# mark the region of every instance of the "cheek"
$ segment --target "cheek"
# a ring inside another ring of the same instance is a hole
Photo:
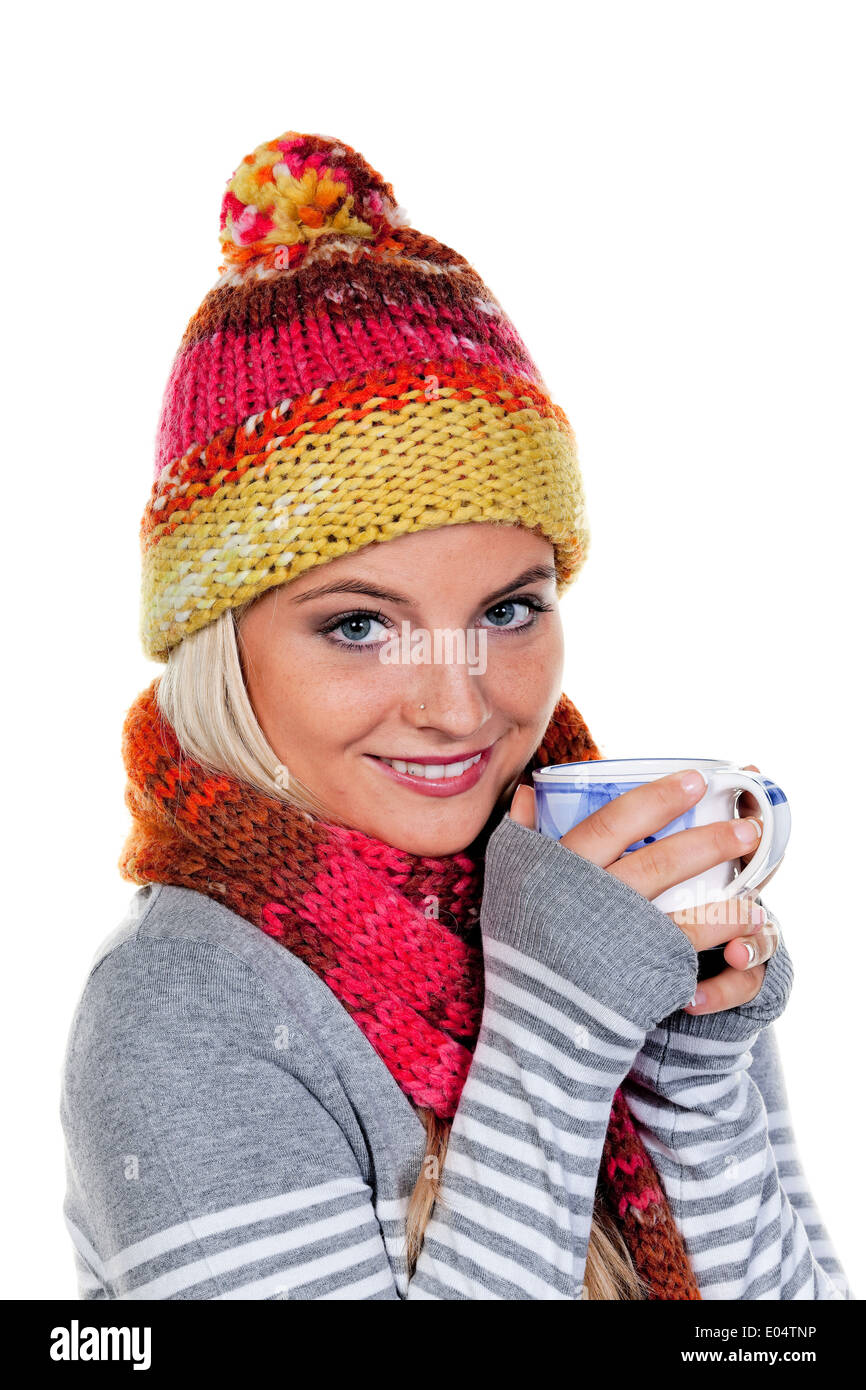
[[[488,658],[488,672],[494,697],[503,708],[507,708],[524,722],[533,722],[538,716],[539,709],[551,704],[560,694],[564,668],[564,647],[562,627],[557,613],[550,616],[555,620],[546,625],[544,633],[525,645],[520,638],[503,637],[493,659]],[[488,646],[489,653],[494,645],[491,641]]]
[[[278,644],[272,640],[257,642],[257,634],[251,631],[246,641],[245,675],[248,692],[256,716],[271,747],[295,761],[308,750],[320,758],[323,748],[337,750],[364,736],[372,723],[383,717],[394,689],[387,672],[372,656],[335,653],[329,650],[322,639],[310,634],[288,634]]]

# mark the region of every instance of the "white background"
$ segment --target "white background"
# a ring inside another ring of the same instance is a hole
[[[863,1147],[862,632],[864,529],[864,6],[837,2],[653,3],[376,5],[173,4],[18,7],[3,96],[5,435],[3,484],[6,632],[4,958],[4,1297],[74,1297],[72,1251],[62,1222],[63,1168],[58,1109],[61,1057],[73,1008],[95,948],[116,924],[131,891],[115,870],[126,827],[119,742],[124,710],[156,673],[138,649],[138,523],[150,483],[153,441],[162,391],[186,322],[218,275],[218,211],[225,182],[245,152],[289,128],[345,139],[389,179],[414,225],[465,254],[503,303],[576,431],[593,531],[591,558],[565,601],[569,691],[606,756],[686,755],[753,761],[785,787],[794,811],[789,854],[764,896],[781,921],[797,972],[792,1000],[778,1028],[799,1145],[814,1195],[858,1295],[866,1289],[860,1170]]]

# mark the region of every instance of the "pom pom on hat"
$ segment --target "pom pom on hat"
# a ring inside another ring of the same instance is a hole
[[[391,185],[347,144],[326,136],[286,132],[278,138],[262,144],[244,158],[228,182],[222,205],[220,223],[224,261],[219,272],[259,265],[264,269],[290,269],[299,265],[309,247],[325,236],[341,235],[381,246],[392,241],[391,232],[409,224],[405,210],[397,205]],[[393,249],[400,249],[400,243],[393,240]]]

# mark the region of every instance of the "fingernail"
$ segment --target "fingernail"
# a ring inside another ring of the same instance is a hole
[[[705,991],[699,988],[698,988],[689,1003],[689,1007],[695,1007],[705,1002],[706,998]]]
[[[760,837],[762,830],[762,826],[760,821],[753,817],[742,820],[737,820],[734,824],[734,834],[740,841],[746,844],[750,844]]]
[[[752,930],[756,930],[761,926],[765,924],[767,920],[767,914],[766,909],[757,904],[752,904],[750,911],[750,922]]]
[[[757,954],[757,949],[754,942],[750,941],[745,941],[744,944],[748,953],[748,960],[746,968],[750,967],[754,964]]]
[[[698,790],[705,790],[708,784],[707,780],[703,774],[698,770],[692,770],[683,774],[680,779],[680,784],[685,791],[690,792],[694,792]]]

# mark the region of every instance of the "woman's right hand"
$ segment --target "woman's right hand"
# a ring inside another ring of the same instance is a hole
[[[659,831],[699,801],[707,788],[703,778],[696,770],[683,770],[638,786],[614,798],[560,837],[560,843],[625,883],[651,901],[661,893],[721,863],[739,859],[753,851],[760,842],[761,822],[754,818],[724,820],[690,828],[663,837],[626,855],[627,846]],[[728,960],[734,968],[720,976],[713,987],[723,1008],[736,1007],[754,998],[763,982],[764,964],[777,943],[773,927],[760,930],[767,914],[747,895],[737,895],[725,901],[666,914],[689,938],[697,952],[740,938],[765,936],[757,962],[746,968]],[[508,816],[534,829],[534,791],[523,783],[516,789]]]

